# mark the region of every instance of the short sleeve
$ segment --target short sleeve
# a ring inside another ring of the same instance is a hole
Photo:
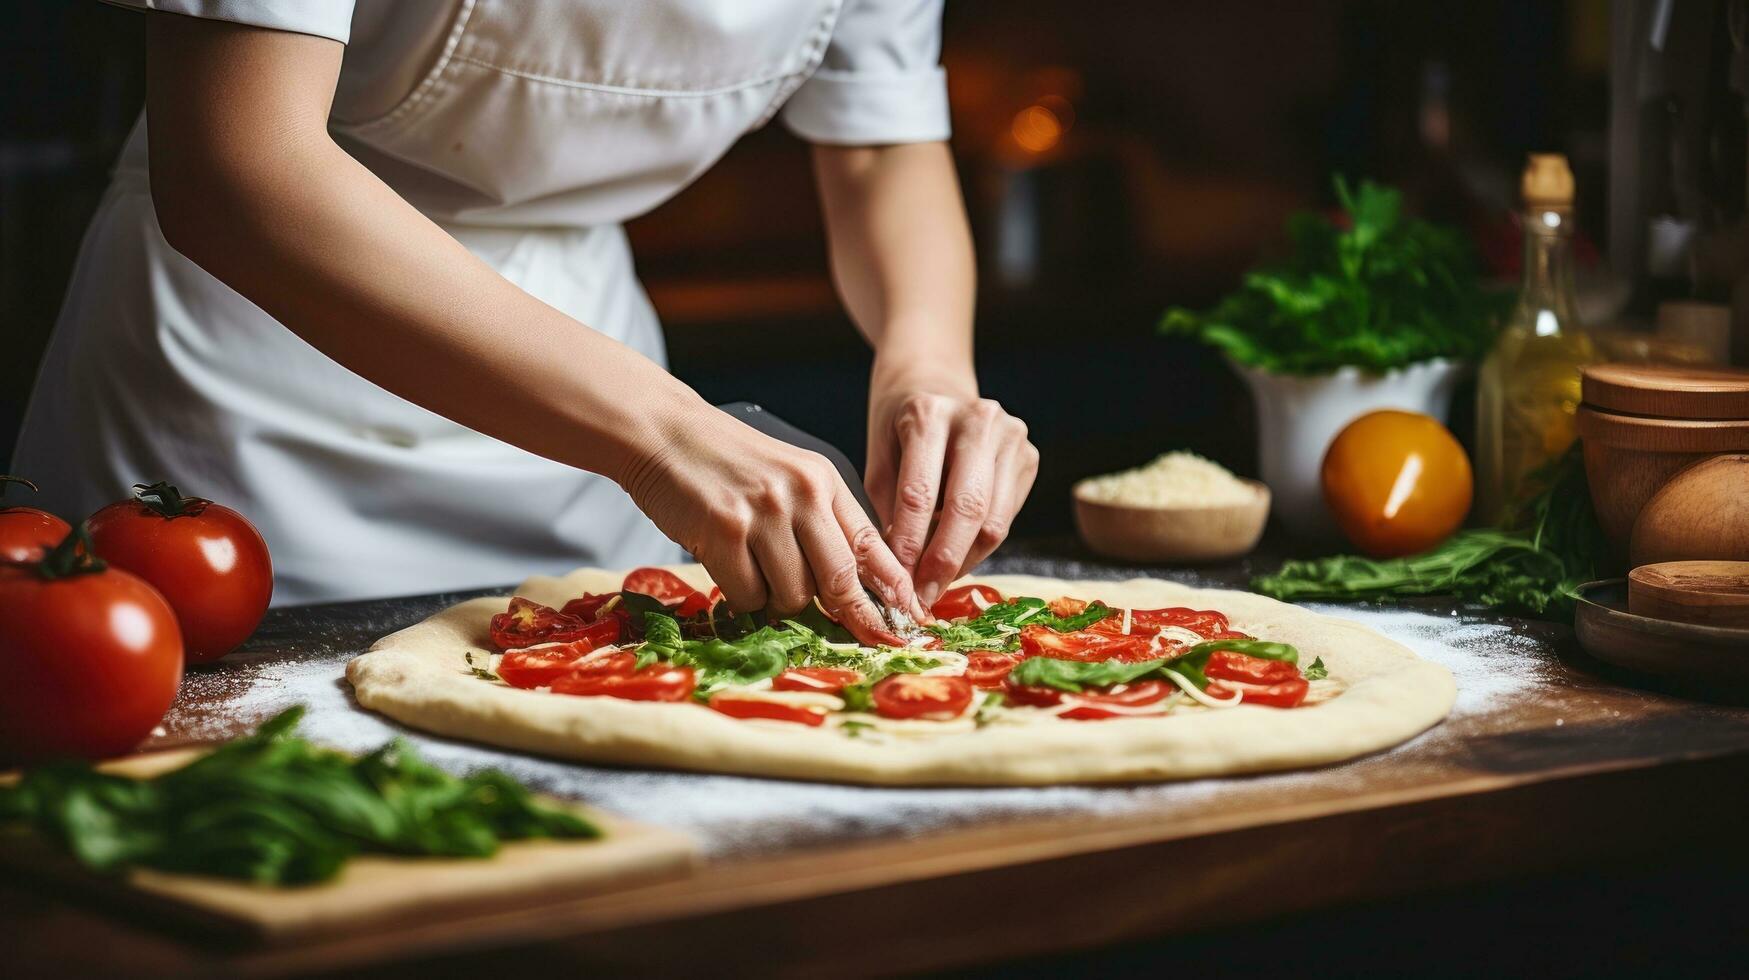
[[[781,118],[794,133],[811,142],[846,145],[871,145],[945,140],[951,134],[945,73],[940,64],[942,0],[848,0],[838,19],[819,69],[800,85],[782,109]]]
[[[330,38],[345,44],[349,39],[354,0],[105,0],[115,5],[135,9],[160,11]]]

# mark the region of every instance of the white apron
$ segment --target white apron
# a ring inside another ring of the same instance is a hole
[[[652,208],[692,181],[742,134],[778,113],[805,139],[843,144],[938,140],[947,137],[945,88],[938,62],[940,0],[357,0],[126,0],[130,3],[348,41],[330,128],[343,147],[505,277],[545,302],[664,364],[660,326],[635,276],[620,222]],[[49,507],[73,519],[125,494],[130,484],[163,479],[238,508],[262,530],[275,559],[277,604],[475,588],[590,564],[611,567],[676,560],[680,553],[609,480],[519,450],[418,408],[338,366],[164,243],[151,205],[143,121],[132,135],[87,235],[29,408],[11,471],[38,481]]]

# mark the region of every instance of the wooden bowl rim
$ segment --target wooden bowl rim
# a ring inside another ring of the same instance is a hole
[[[1585,614],[1588,606],[1591,615],[1618,622],[1625,627],[1648,634],[1738,644],[1749,643],[1749,628],[1722,627],[1688,623],[1643,616],[1591,598],[1590,594],[1612,588],[1619,588],[1625,604],[1628,585],[1627,577],[1591,581],[1583,584],[1573,591],[1579,614]]]

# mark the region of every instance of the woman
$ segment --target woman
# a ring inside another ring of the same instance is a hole
[[[21,437],[15,469],[38,480],[64,513],[85,513],[139,479],[164,477],[239,507],[261,527],[276,557],[278,601],[297,602],[472,587],[585,564],[622,566],[676,559],[675,541],[704,564],[735,609],[796,610],[816,594],[866,638],[880,623],[859,582],[913,616],[999,543],[1030,488],[1038,459],[1021,423],[978,394],[972,363],[973,260],[950,155],[937,0],[543,0],[523,3],[411,0],[125,0],[150,14],[147,106],[88,233]],[[634,274],[620,222],[655,207],[698,175],[739,137],[776,115],[812,145],[837,289],[873,349],[867,481],[886,528],[871,527],[830,465],[729,419],[664,371],[660,328]]]

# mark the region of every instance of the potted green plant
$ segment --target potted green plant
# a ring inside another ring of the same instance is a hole
[[[1295,213],[1286,224],[1290,248],[1284,259],[1258,266],[1245,276],[1239,288],[1208,310],[1169,309],[1159,328],[1166,334],[1193,336],[1220,349],[1251,387],[1257,410],[1261,477],[1274,493],[1276,517],[1294,534],[1312,540],[1330,539],[1335,532],[1322,498],[1319,475],[1323,455],[1338,431],[1357,416],[1385,407],[1417,411],[1446,422],[1453,390],[1470,360],[1484,355],[1496,331],[1503,298],[1483,288],[1470,245],[1454,230],[1404,216],[1398,191],[1366,181],[1355,190],[1339,177],[1334,181],[1341,214]]]

